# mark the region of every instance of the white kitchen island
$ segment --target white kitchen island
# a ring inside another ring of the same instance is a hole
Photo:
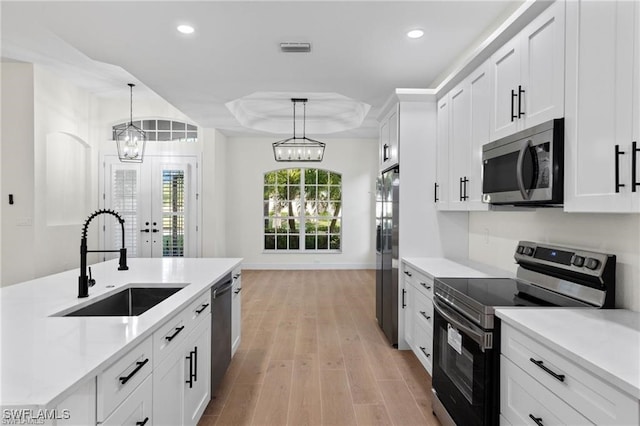
[[[214,283],[240,266],[241,258],[206,258],[200,259],[164,258],[160,259],[128,259],[129,271],[117,271],[117,260],[92,265],[92,274],[97,284],[89,289],[89,298],[78,299],[78,270],[73,270],[6,287],[0,289],[0,404],[3,409],[26,408],[34,410],[55,407],[133,349],[149,339],[169,320],[205,296]],[[148,286],[174,284],[184,288],[139,316],[125,317],[64,317],[55,315],[93,302],[132,284],[144,287]]]

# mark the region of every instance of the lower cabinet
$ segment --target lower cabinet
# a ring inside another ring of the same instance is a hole
[[[206,315],[195,329],[185,338],[185,343],[170,353],[154,371],[153,390],[153,417],[155,426],[162,425],[172,426],[187,425],[196,425],[210,399],[210,343],[211,323],[210,314]]]
[[[500,410],[502,418],[507,421],[502,424],[575,425],[605,424],[610,425],[640,425],[640,407],[637,399],[623,392],[548,346],[503,322],[502,327],[500,369]]]

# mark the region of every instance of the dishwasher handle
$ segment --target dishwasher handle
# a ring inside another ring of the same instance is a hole
[[[229,280],[219,287],[213,290],[213,294],[212,295],[213,299],[215,299],[220,296],[232,289],[233,284],[232,280]]]

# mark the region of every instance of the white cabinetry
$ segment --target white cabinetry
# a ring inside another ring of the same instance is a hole
[[[564,1],[556,1],[544,11],[511,40],[506,43],[491,56],[491,64],[494,83],[493,90],[491,114],[490,139],[492,141],[554,118],[562,118],[564,110]]]
[[[67,426],[76,425],[80,426],[93,425],[96,423],[96,379],[93,377],[81,385],[55,407],[56,413],[59,416],[51,423],[55,426]]]
[[[211,300],[210,291],[208,290],[183,310],[156,331],[153,336],[156,353],[157,365],[153,373],[153,411],[154,425],[195,425],[202,414],[210,398],[210,368]]]
[[[242,286],[241,269],[237,268],[232,271],[233,286],[232,291],[232,315],[231,328],[232,350],[232,357],[234,356],[241,342],[241,296]]]
[[[439,210],[449,210],[449,114],[449,96],[448,94],[437,101],[437,132],[436,155],[436,180],[434,186],[434,202]]]
[[[402,269],[402,278],[403,294],[402,307],[405,324],[404,331],[404,338],[430,375],[432,371],[433,307],[432,301],[433,295],[433,279],[420,271],[403,262]]]
[[[636,1],[576,1],[567,3],[567,33],[566,58],[567,75],[565,136],[565,195],[564,210],[572,212],[640,212],[640,153],[633,148],[640,149],[639,123],[640,119],[640,27],[640,4]],[[636,164],[635,177],[632,164]]]
[[[440,170],[447,171],[448,177],[435,185],[441,195],[447,193],[441,201],[437,201],[439,210],[487,210],[489,205],[482,203],[482,145],[489,142],[489,111],[487,107],[491,101],[491,64],[487,61],[475,70],[439,102],[438,115],[438,179],[442,179]]]
[[[538,424],[551,425],[569,424],[573,425],[588,424],[626,425],[639,424],[640,416],[638,400],[624,393],[574,362],[566,358],[554,349],[545,345],[503,322],[502,326],[500,371],[501,393],[500,410],[503,417],[512,424],[534,424],[538,419]]]
[[[152,338],[150,337],[124,355],[117,361],[103,371],[97,378],[97,422],[103,422],[110,418],[110,424],[116,424],[118,420],[113,420],[128,418],[132,412],[150,414],[150,405],[144,405],[142,401],[146,401],[151,398],[151,387],[145,387],[135,394],[134,401],[130,401],[123,410],[117,410],[118,406],[130,397],[133,397],[133,393],[152,372],[153,360]],[[141,403],[145,408],[142,412],[137,408]],[[135,421],[144,421],[144,417],[142,417]],[[112,413],[119,412],[114,418]]]
[[[144,380],[101,424],[105,426],[122,426],[126,425],[147,426],[160,423],[151,421],[152,405],[152,378],[149,374]]]
[[[398,164],[399,154],[399,107],[395,106],[383,119],[380,124],[380,137],[379,148],[380,170],[385,170]]]

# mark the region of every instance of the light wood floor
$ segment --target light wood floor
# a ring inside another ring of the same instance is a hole
[[[244,270],[242,274],[242,342],[219,389],[207,408],[198,426],[228,425],[440,425],[431,412],[431,379],[411,351],[399,351],[390,347],[375,319],[375,272],[370,270],[270,271],[256,271]]]

